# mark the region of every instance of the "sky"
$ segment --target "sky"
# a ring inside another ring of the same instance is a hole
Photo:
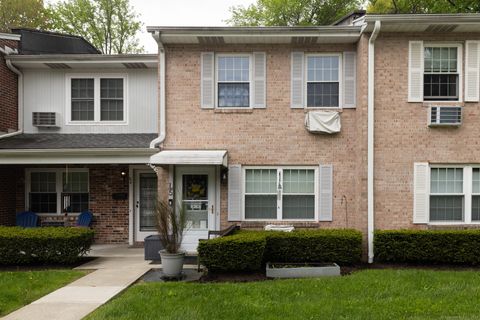
[[[140,16],[140,20],[143,22],[142,31],[138,36],[142,45],[147,53],[156,53],[157,49],[156,42],[146,30],[146,26],[222,26],[227,24],[223,21],[230,17],[229,9],[231,6],[242,5],[247,6],[255,2],[254,0],[130,0],[131,5]],[[47,0],[46,3],[55,3],[60,0]]]

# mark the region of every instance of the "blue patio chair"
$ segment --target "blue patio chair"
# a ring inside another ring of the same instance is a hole
[[[26,228],[30,228],[37,227],[38,219],[38,218],[37,214],[31,211],[23,211],[25,212],[18,213],[16,217],[16,226],[18,226]]]
[[[91,223],[93,218],[93,214],[89,211],[84,211],[78,216],[76,224],[77,227],[89,227]]]

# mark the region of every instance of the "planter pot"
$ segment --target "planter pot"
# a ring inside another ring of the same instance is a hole
[[[185,252],[177,253],[168,253],[164,250],[160,250],[159,252],[161,259],[162,269],[164,276],[168,278],[172,278],[181,276],[183,269],[183,265],[185,256]]]
[[[340,276],[340,268],[336,263],[328,264],[307,264],[285,263],[267,263],[266,268],[266,276],[270,278],[305,278],[312,277],[335,276]]]

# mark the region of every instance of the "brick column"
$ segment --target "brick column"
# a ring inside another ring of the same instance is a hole
[[[158,196],[158,200],[161,201],[167,202],[168,200],[169,184],[169,172],[168,167],[160,167],[160,166],[155,168],[156,174],[157,172],[158,190],[157,192]]]

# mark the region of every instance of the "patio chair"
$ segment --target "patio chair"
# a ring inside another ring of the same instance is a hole
[[[78,216],[76,224],[77,227],[90,227],[93,218],[93,214],[89,211],[84,211]]]
[[[16,217],[16,226],[19,226],[25,228],[32,228],[37,227],[38,221],[38,215],[35,213],[31,211],[23,211],[25,212],[18,213]]]

